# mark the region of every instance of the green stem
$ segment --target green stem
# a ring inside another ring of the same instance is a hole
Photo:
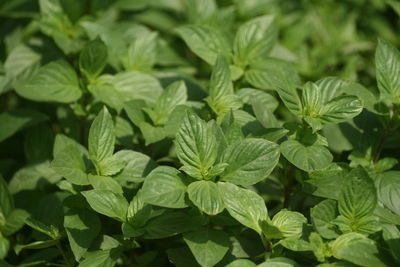
[[[65,262],[68,267],[74,267],[74,265],[70,262],[63,249],[59,241],[57,244],[58,245],[56,245],[62,256]]]

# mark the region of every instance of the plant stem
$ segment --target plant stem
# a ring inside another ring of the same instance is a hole
[[[70,262],[63,249],[59,241],[57,244],[58,245],[56,245],[62,256],[65,262],[68,267],[74,267],[74,265]]]

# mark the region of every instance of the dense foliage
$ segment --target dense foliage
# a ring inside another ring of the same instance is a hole
[[[400,265],[400,56],[399,49],[400,3],[389,0],[147,0],[9,0],[0,3],[0,267],[21,266],[111,267],[116,266],[226,266],[230,267],[319,266],[356,266],[375,267]]]

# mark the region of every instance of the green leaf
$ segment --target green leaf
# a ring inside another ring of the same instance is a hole
[[[176,235],[182,233],[195,230],[206,223],[203,216],[196,216],[190,215],[186,213],[180,212],[166,212],[161,215],[151,219],[146,225],[145,230],[144,238],[151,239],[157,239],[164,238]]]
[[[52,153],[54,141],[54,138],[52,129],[49,125],[44,123],[40,123],[30,129],[29,134],[25,134],[24,145],[25,155],[28,162],[38,162],[46,160],[52,158]]]
[[[348,218],[344,216],[340,215],[333,222],[337,225],[342,233],[355,232],[368,235],[379,231],[382,230],[380,222],[378,217],[376,216],[364,216],[360,218],[355,219],[353,218]]]
[[[233,84],[231,80],[231,75],[228,61],[222,54],[218,54],[214,65],[212,71],[209,87],[209,96],[212,100],[216,100],[226,95],[233,94]]]
[[[337,230],[335,226],[332,222],[337,216],[338,212],[337,207],[337,203],[335,200],[327,199],[322,201],[311,209],[311,217],[314,227],[320,235],[324,238],[329,239],[335,239],[338,235]]]
[[[26,219],[26,224],[37,231],[38,231],[50,237],[54,240],[57,240],[61,238],[60,232],[58,228],[52,224],[48,226],[41,222],[31,217],[30,217]]]
[[[142,72],[134,71],[126,71],[124,72],[120,72],[113,76],[110,83],[115,89],[119,94],[123,96],[124,101],[128,101],[137,99],[141,99],[149,102],[154,103],[156,99],[160,96],[162,92],[162,88],[159,81],[151,75]]]
[[[383,238],[385,241],[389,246],[392,254],[399,262],[400,258],[400,232],[398,228],[394,225],[387,224],[383,224],[382,231],[383,229],[382,234]]]
[[[65,61],[60,60],[51,62],[46,65],[41,67],[37,73],[31,78],[25,82],[15,87],[17,94],[23,97],[34,101],[53,102],[68,103],[77,101],[81,97],[82,93],[79,85],[79,81],[75,70]]]
[[[70,182],[74,184],[81,185],[89,185],[87,174],[89,168],[88,164],[88,160],[89,156],[87,150],[81,145],[74,140],[66,136],[60,134],[56,136],[53,152],[54,159],[51,163],[51,168],[58,174],[66,178]]]
[[[374,183],[372,180],[364,170],[360,168],[351,171],[348,175],[349,181],[342,190],[339,199],[339,213],[347,218],[351,220],[359,219],[367,215],[371,215],[375,208],[377,204],[377,195]]]
[[[214,65],[210,81],[209,90],[209,95],[206,99],[206,101],[216,114],[220,117],[230,110],[235,110],[241,107],[241,103],[238,97],[234,94],[233,89],[233,85],[231,81],[231,75],[229,66],[228,62],[225,57],[221,54],[219,54]]]
[[[280,146],[281,153],[284,155],[287,160],[300,169],[305,171],[310,172],[324,168],[328,166],[332,162],[333,156],[325,146],[315,144],[309,145],[305,145],[296,140],[290,140],[283,142]]]
[[[150,204],[164,207],[173,208],[182,208],[187,207],[185,200],[186,190],[186,186],[183,180],[183,175],[176,169],[171,167],[165,166],[159,166],[152,171],[146,178],[143,185],[142,192],[144,201]]]
[[[15,245],[14,249],[16,254],[19,255],[22,250],[27,249],[42,249],[50,247],[57,245],[59,241],[57,240],[47,240],[43,241],[38,241],[27,244],[22,245],[20,244]]]
[[[96,38],[88,43],[82,51],[79,56],[79,67],[82,73],[90,80],[96,78],[103,70],[106,65],[108,56],[106,44],[105,46],[104,42],[100,38]]]
[[[17,109],[10,111],[4,112],[0,114],[0,122],[1,126],[0,137],[0,142],[10,137],[19,131],[31,126],[35,125],[39,123],[48,119],[46,115],[40,112],[32,110],[24,109]]]
[[[196,114],[188,112],[180,127],[176,137],[176,151],[179,159],[183,165],[182,169],[191,176],[197,179],[205,179],[209,178],[208,172],[213,165],[217,157],[217,143],[211,127],[208,126],[206,122],[200,119]]]
[[[326,124],[331,123],[338,123],[346,121],[356,116],[362,112],[363,106],[361,102],[358,97],[352,96],[339,96],[326,103],[323,113],[320,118],[322,122]]]
[[[279,146],[274,143],[263,139],[255,139],[251,138],[249,139],[245,139],[232,144],[226,149],[222,157],[222,161],[229,164],[221,176],[221,180],[230,182],[239,185],[246,186],[254,184],[267,178],[278,162],[280,153],[279,152]]]
[[[358,265],[366,267],[371,267],[386,266],[381,260],[377,258],[378,250],[374,242],[363,235],[358,233],[349,233],[339,236],[334,242],[330,243],[331,251],[334,257],[338,259],[343,259]]]
[[[86,256],[84,260],[77,266],[80,267],[90,267],[94,266],[105,267],[113,267],[117,263],[118,255],[117,250],[115,249],[109,249],[107,250],[100,250],[92,252]]]
[[[202,211],[209,215],[215,215],[223,211],[224,207],[223,201],[216,183],[209,181],[196,181],[189,185],[187,190],[189,199]]]
[[[307,222],[307,220],[301,213],[290,211],[284,209],[280,211],[273,217],[273,218],[271,222],[272,225],[279,229],[279,230],[282,234],[283,237],[290,238],[298,238],[302,235],[303,227]]]
[[[144,109],[149,115],[155,125],[163,125],[168,122],[169,117],[173,111],[178,105],[184,105],[187,99],[187,89],[184,81],[178,81],[169,85],[163,92],[157,100],[153,110]]]
[[[256,266],[259,267],[299,267],[301,266],[294,261],[290,259],[283,257],[277,257],[269,259],[267,261]]]
[[[387,96],[391,97],[394,102],[399,102],[400,94],[400,80],[399,76],[400,70],[400,54],[397,48],[389,42],[382,39],[378,39],[378,44],[375,55],[376,73],[376,77],[378,85],[379,90],[382,96]]]
[[[107,190],[99,190],[93,189],[95,190],[91,190],[82,192],[83,196],[85,197],[92,209],[99,213],[118,220],[123,222],[126,221],[126,216],[128,208],[128,203],[122,194],[115,193],[111,191]]]
[[[257,17],[248,21],[240,26],[236,34],[233,48],[234,54],[234,61],[236,65],[240,66],[244,66],[254,61],[267,56],[272,49],[276,42],[277,36],[277,27],[275,23],[275,17],[271,15],[264,15],[266,16]]]
[[[114,154],[117,157],[126,162],[127,164],[122,171],[117,174],[114,178],[116,180],[127,183],[130,182],[135,183],[139,183],[143,182],[146,176],[156,167],[157,167],[157,163],[153,161],[150,157],[144,154],[135,151],[127,150],[121,150]]]
[[[11,213],[14,208],[14,201],[8,189],[8,186],[6,182],[2,176],[0,174],[0,230],[4,224],[5,226],[7,216]]]
[[[280,95],[285,104],[292,112],[296,112],[300,105],[297,101],[299,101],[298,96],[297,97],[295,87],[300,84],[300,79],[295,68],[292,64],[285,61],[274,58],[264,58],[253,62],[245,72],[245,77],[246,81],[256,88],[259,88],[265,90],[276,90]],[[288,106],[289,102],[292,104]],[[293,107],[296,111],[292,110]]]
[[[211,65],[213,65],[219,53],[222,53],[225,57],[229,58],[231,52],[229,44],[225,39],[222,34],[213,28],[204,26],[196,25],[186,25],[188,26],[183,26],[177,29],[178,33],[185,42],[194,53]]]
[[[256,267],[256,264],[251,261],[247,259],[238,259],[234,261],[229,263],[229,264],[225,266],[227,267]]]
[[[246,226],[255,230],[256,232],[261,233],[262,231],[259,223],[267,219],[268,215],[267,209],[264,202],[263,198],[256,193],[247,189],[241,188],[233,184],[227,182],[223,183],[218,183],[219,189],[225,205],[230,215],[242,224]]]
[[[8,215],[6,219],[6,223],[2,227],[0,223],[0,232],[1,232],[6,236],[10,236],[12,235],[22,228],[25,224],[25,220],[29,217],[29,213],[27,211],[20,209],[13,209]]]
[[[1,232],[0,233],[0,260],[5,258],[8,254],[9,249],[10,247],[10,242],[7,238],[3,236]],[[0,263],[1,265],[1,261]]]
[[[40,65],[41,55],[35,51],[30,47],[22,43],[17,46],[11,50],[7,57],[6,61],[4,63],[4,67],[6,75],[9,79],[14,80],[18,82],[21,80],[25,80],[29,78],[36,73]]]
[[[114,155],[105,158],[99,162],[98,161],[97,165],[99,172],[99,174],[103,176],[110,176],[114,175],[118,173],[126,166],[127,162],[126,162],[114,154]]]
[[[127,57],[122,59],[123,63],[124,63],[125,69],[129,70],[150,71],[154,64],[155,64],[157,52],[157,32],[147,32],[142,34],[136,38],[132,41],[128,48],[128,53]]]
[[[90,128],[89,133],[88,148],[89,146],[89,157],[97,163],[107,158],[113,155],[115,140],[114,127],[112,117],[105,106],[96,117],[93,122]]]
[[[378,197],[381,202],[389,209],[398,215],[400,215],[400,208],[398,203],[400,203],[400,183],[399,178],[400,172],[396,171],[390,171],[382,174],[378,175],[377,179],[376,186],[378,190]]]
[[[230,246],[230,242],[229,237],[225,232],[217,230],[209,229],[205,229],[203,230],[199,230],[195,232],[191,232],[183,234],[183,239],[189,247],[197,261],[201,266],[206,267],[211,267],[221,261],[224,256],[227,252]]]
[[[76,261],[79,261],[86,252],[100,232],[101,224],[98,216],[89,210],[83,209],[78,209],[74,208],[67,211],[64,218],[64,225],[67,235],[70,246],[73,253]]]
[[[109,190],[115,193],[122,194],[123,194],[123,191],[121,186],[117,181],[110,177],[89,174],[88,177],[90,183],[94,189],[101,190]]]

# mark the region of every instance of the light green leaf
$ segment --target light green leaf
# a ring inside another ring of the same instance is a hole
[[[157,32],[147,32],[142,34],[136,38],[132,41],[128,48],[128,52],[127,57],[122,59],[125,69],[130,70],[149,71],[153,66],[156,60],[157,50]]]
[[[285,61],[274,58],[264,58],[253,62],[245,72],[245,77],[246,81],[256,88],[259,88],[265,90],[275,90],[280,93],[281,97],[284,101],[288,99],[288,91],[300,84],[300,79],[295,68],[292,64]],[[295,93],[290,92],[291,95]]]
[[[54,240],[57,240],[61,238],[61,235],[59,229],[55,226],[51,224],[52,225],[47,225],[31,217],[30,217],[25,220],[26,224],[37,231],[38,231],[50,237]]]
[[[155,125],[163,125],[168,122],[169,117],[173,111],[178,105],[184,105],[187,99],[187,89],[184,81],[178,81],[169,85],[163,92],[157,100],[155,105],[154,110],[144,109],[148,114],[152,120]]]
[[[108,54],[106,45],[104,43],[100,38],[96,38],[88,43],[82,51],[79,56],[79,67],[82,73],[90,80],[96,78],[103,70],[107,63]]]
[[[351,171],[348,175],[349,181],[342,190],[339,199],[339,213],[347,218],[351,220],[356,220],[368,215],[371,215],[375,208],[377,204],[377,195],[374,183],[372,180],[364,170],[360,168]]]
[[[46,115],[37,111],[25,109],[15,109],[15,110],[4,112],[0,114],[0,123],[1,127],[0,136],[0,142],[12,136],[17,132],[26,128],[37,124],[48,119]]]
[[[51,62],[46,65],[41,67],[37,73],[24,83],[16,86],[16,92],[23,97],[35,101],[54,102],[67,103],[74,102],[80,98],[82,94],[77,75],[74,70],[66,61],[59,60]]]
[[[294,251],[311,251],[312,249],[310,243],[302,239],[297,238],[299,237],[295,237],[293,238],[289,238],[281,239],[279,242],[279,244],[288,249]]]
[[[221,176],[221,180],[230,182],[239,185],[246,186],[254,184],[267,178],[278,162],[279,158],[279,146],[272,142],[262,139],[249,138],[232,144],[225,151],[222,157],[222,162],[228,163],[228,166]]]
[[[91,190],[82,192],[83,196],[85,197],[92,209],[99,213],[118,220],[123,222],[126,221],[126,216],[128,208],[128,203],[122,194],[115,193],[111,191],[107,190],[99,190],[93,189],[95,190]]]
[[[184,166],[183,170],[196,179],[207,179],[209,175],[208,172],[213,165],[217,157],[217,152],[218,152],[216,139],[211,128],[207,123],[199,118],[196,114],[188,112],[180,127],[176,137],[176,146],[177,156]]]
[[[123,191],[121,186],[117,181],[110,177],[88,174],[88,179],[93,188],[99,190],[109,190],[115,193],[122,194],[123,194]]]
[[[251,88],[243,88],[238,91],[237,90],[237,95],[240,96],[240,97],[243,102],[248,104],[252,104],[253,100],[253,99],[257,99],[265,108],[272,112],[279,106],[279,102],[278,101],[274,96],[267,92]]]
[[[260,226],[260,222],[266,220],[268,216],[267,209],[265,205],[264,199],[256,193],[247,189],[241,188],[233,184],[226,182],[225,183],[219,182],[218,186],[226,208],[231,216],[242,224],[246,226],[255,230],[256,232],[261,233],[262,231]]]
[[[4,237],[0,231],[0,260],[4,259],[8,254],[8,253],[10,246],[10,242],[5,236]],[[1,265],[1,261],[0,263]]]
[[[271,15],[264,15],[266,16],[257,17],[246,22],[240,26],[236,34],[233,48],[234,54],[234,61],[236,65],[241,66],[246,66],[247,64],[259,59],[267,56],[275,44],[277,37],[277,27],[275,23],[275,17]]]
[[[167,166],[159,166],[150,173],[146,178],[143,185],[142,191],[143,197],[143,201],[148,203],[154,205],[171,208],[182,208],[187,207],[185,200],[186,190],[186,186],[183,180],[183,176],[177,169]]]
[[[238,109],[242,105],[239,99],[233,92],[233,85],[231,81],[231,75],[229,65],[227,59],[221,54],[219,54],[214,65],[210,81],[209,90],[209,97],[206,98],[206,101],[213,110],[218,116],[222,116],[222,115],[230,110]]]
[[[53,152],[54,159],[51,163],[51,167],[55,172],[64,177],[70,182],[74,184],[81,185],[85,185],[89,184],[87,176],[89,156],[87,150],[81,145],[74,140],[66,136],[60,134],[56,136]]]
[[[192,183],[188,187],[188,196],[191,201],[202,211],[209,215],[215,215],[223,211],[224,207],[223,201],[218,188],[217,184],[211,181],[197,181]]]
[[[100,250],[92,252],[86,256],[84,260],[77,266],[80,267],[90,267],[94,266],[105,267],[113,267],[117,262],[118,257],[117,254],[117,250],[111,249],[112,250],[107,249],[109,250]]]
[[[26,211],[22,209],[13,209],[8,215],[6,219],[6,223],[2,227],[0,222],[0,232],[1,232],[6,236],[10,236],[12,235],[19,230],[25,225],[25,220],[29,217],[29,213]]]
[[[20,252],[25,249],[42,249],[54,246],[60,241],[57,240],[47,240],[43,241],[38,241],[27,244],[21,245],[23,244],[19,244],[15,245],[14,249],[16,254],[19,255]]]
[[[301,266],[294,261],[290,259],[283,257],[277,257],[269,259],[267,261],[256,266],[259,267],[299,267]]]
[[[281,232],[283,237],[290,238],[300,238],[301,235],[303,230],[303,226],[307,223],[307,220],[301,213],[297,212],[289,211],[284,209],[275,214],[271,222],[272,225],[278,228],[280,232]]]
[[[210,80],[209,89],[209,97],[213,100],[217,100],[222,97],[226,95],[233,94],[233,84],[231,81],[231,75],[228,60],[221,54],[219,54],[214,64]]]
[[[114,175],[118,173],[126,166],[127,162],[126,162],[114,154],[114,155],[105,158],[99,162],[98,161],[97,165],[99,172],[99,174],[103,176],[110,176]]]
[[[234,261],[229,263],[229,264],[225,266],[227,267],[256,267],[256,264],[251,261],[247,259],[238,259]]]
[[[394,102],[399,102],[400,94],[400,79],[399,75],[400,71],[400,54],[397,48],[389,42],[379,38],[375,56],[376,72],[376,76],[379,90],[383,96],[387,96],[391,97]]]
[[[400,183],[399,179],[400,175],[400,172],[396,171],[391,171],[378,175],[376,182],[376,186],[378,190],[378,197],[381,202],[389,209],[398,215],[400,215],[400,209],[399,205],[400,201]]]
[[[17,82],[20,80],[25,80],[29,78],[36,73],[40,65],[41,55],[28,46],[23,44],[21,44],[12,49],[4,63],[4,67],[6,75],[9,79],[14,80],[14,78]]]
[[[382,230],[381,225],[377,216],[365,216],[356,219],[352,218],[351,219],[344,216],[340,215],[333,221],[339,228],[342,233],[355,232],[368,235],[379,231]]]
[[[50,161],[44,161],[39,163],[31,164],[17,171],[13,176],[9,183],[9,191],[13,194],[26,190],[30,191],[38,188],[39,184],[45,188],[49,186],[57,183],[62,177],[53,170],[50,166]]]
[[[221,261],[224,256],[227,252],[230,246],[230,242],[229,237],[225,232],[217,230],[209,229],[205,229],[194,232],[185,233],[183,236],[184,241],[186,242],[197,261],[202,267],[211,267]]]
[[[126,162],[127,164],[120,173],[119,173],[113,178],[121,182],[128,182],[139,183],[143,182],[145,177],[156,167],[157,167],[157,163],[152,160],[151,158],[144,154],[135,151],[129,150],[121,150],[114,154],[117,157]]]
[[[331,123],[338,123],[346,121],[356,116],[362,112],[363,106],[361,102],[357,97],[353,96],[340,96],[333,99],[326,104],[323,109],[323,114],[321,114],[321,121],[326,124]]]
[[[88,141],[89,153],[90,158],[97,163],[113,155],[115,140],[114,127],[112,117],[105,106],[96,117],[93,122],[90,128],[89,133]]]
[[[138,99],[142,99],[149,102],[154,102],[160,96],[162,92],[162,88],[158,80],[154,77],[148,74],[136,71],[128,71],[124,72],[120,72],[112,77],[111,85],[124,97],[124,101],[126,101]]]
[[[308,172],[310,172],[327,167],[332,161],[333,157],[329,150],[324,146],[315,144],[309,145],[305,145],[296,140],[290,140],[283,142],[280,146],[281,152],[286,159],[298,168]]]
[[[374,242],[363,235],[358,233],[349,233],[339,236],[334,242],[330,243],[331,251],[334,257],[338,259],[343,259],[351,262],[357,265],[368,267],[374,267],[387,266],[377,258],[378,250]]]
[[[204,26],[196,25],[189,25],[178,28],[177,31],[178,33],[185,42],[194,53],[211,65],[213,65],[219,53],[221,53],[228,58],[229,58],[231,52],[229,43],[224,39],[223,35],[213,28]]]
[[[81,209],[71,209],[66,212],[64,219],[64,225],[67,235],[70,246],[73,253],[76,261],[79,261],[86,252],[91,245],[94,240],[100,232],[101,223],[97,215],[89,210]]]
[[[322,201],[311,209],[311,217],[314,227],[318,232],[321,236],[327,239],[332,239],[337,237],[338,235],[335,225],[331,222],[337,217],[338,210],[337,209],[337,203],[335,200],[327,199]]]

